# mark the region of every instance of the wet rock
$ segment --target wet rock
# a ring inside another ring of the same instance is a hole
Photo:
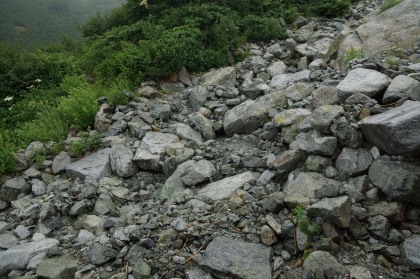
[[[223,68],[209,72],[204,74],[201,79],[201,83],[203,86],[210,85],[219,85],[227,87],[234,87],[236,83],[236,69],[233,67],[225,67],[227,68]]]
[[[67,165],[71,163],[71,158],[67,152],[63,151],[62,151],[55,157],[52,163],[52,170],[53,174],[56,174],[65,170]]]
[[[391,103],[403,98],[413,96],[420,96],[420,82],[410,77],[402,75],[400,75],[393,79],[391,83],[388,87],[386,91],[382,100],[386,104]]]
[[[404,155],[404,154],[413,156],[420,152],[420,137],[418,137],[418,132],[420,128],[420,102],[416,101],[406,101],[403,105],[389,110],[383,113],[372,116],[361,120],[358,124],[362,131],[364,138],[372,144],[388,154],[393,155]]]
[[[261,244],[248,243],[224,237],[216,237],[207,247],[205,252],[201,257],[197,259],[198,264],[208,270],[213,274],[218,277],[226,275],[246,279],[262,279],[271,278],[271,268],[270,264],[272,255],[271,249]]]
[[[237,190],[243,187],[247,183],[252,183],[256,181],[259,177],[259,173],[247,172],[243,172],[245,173],[238,174],[234,176],[228,177],[218,181],[209,184],[205,186],[198,190],[196,198],[200,199],[204,198],[208,198],[214,200],[219,200],[228,198]]]
[[[0,197],[5,201],[13,201],[17,199],[18,195],[22,193],[25,194],[29,194],[31,191],[31,187],[29,183],[27,183],[25,179],[21,177],[17,177],[6,181],[2,186],[1,188]]]
[[[133,175],[137,172],[137,165],[134,163],[133,158],[134,160],[134,155],[132,151],[128,148],[122,145],[116,145],[111,148],[110,157],[110,161],[112,170],[117,173],[120,177],[129,177]]]
[[[169,144],[178,142],[179,138],[175,135],[158,132],[148,132],[144,137],[140,146],[136,152],[134,158],[139,167],[146,170],[159,171],[161,170],[160,162],[164,159],[165,149]]]
[[[312,271],[316,278],[332,278],[333,276],[342,275],[346,274],[348,271],[343,265],[339,263],[335,257],[328,252],[324,251],[314,251],[307,257],[303,264],[304,270]]]
[[[369,151],[367,151],[361,148],[356,149],[348,148],[344,148],[338,157],[336,161],[335,166],[340,173],[352,176],[358,175],[364,172],[369,168],[373,161],[373,158]]]
[[[78,267],[78,261],[72,259],[68,256],[59,257],[48,259],[40,263],[36,270],[37,275],[42,278],[51,279],[73,279]]]
[[[374,96],[387,88],[391,81],[387,76],[379,72],[372,70],[362,68],[358,68],[349,72],[345,79],[338,84],[336,88],[340,91],[339,94],[341,100],[345,100],[353,94],[357,93],[361,93],[370,97]]]
[[[111,166],[109,156],[111,149],[109,148],[99,150],[99,151],[71,164],[67,165],[66,171],[70,178],[74,179],[79,178],[83,179],[88,176],[94,179],[99,179],[108,175],[112,173]]]
[[[406,265],[414,269],[420,269],[420,235],[412,235],[404,240],[404,241],[401,245],[400,249]]]
[[[314,217],[329,218],[336,226],[344,228],[348,228],[350,224],[351,212],[351,202],[348,196],[341,196],[343,197],[331,198],[326,198],[317,203],[314,204],[307,208],[306,207],[306,211],[309,215]]]
[[[373,184],[384,192],[388,196],[395,200],[420,205],[420,169],[417,165],[402,162],[392,161],[388,161],[380,159],[373,162],[369,169],[369,178]]]

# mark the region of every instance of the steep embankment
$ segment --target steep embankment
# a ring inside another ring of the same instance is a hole
[[[100,132],[103,148],[81,158],[71,158],[72,152],[63,152],[38,166],[29,164],[38,151],[52,149],[52,143],[35,142],[17,156],[22,173],[2,178],[0,218],[0,272],[14,278],[24,274],[22,278],[217,278],[265,279],[270,278],[416,278],[420,268],[420,136],[420,44],[414,48],[382,53],[375,57],[352,59],[344,69],[336,58],[339,42],[351,38],[363,11],[375,8],[376,3],[358,4],[348,27],[339,21],[301,18],[296,22],[298,29],[289,31],[290,38],[284,41],[246,45],[251,56],[237,65],[190,77],[185,69],[179,72],[179,82],[162,84],[144,83],[136,93],[129,94],[132,100],[127,106],[108,107],[105,99],[95,119],[95,128],[90,137],[70,138],[64,143],[93,141]],[[355,52],[347,50],[344,61]]]

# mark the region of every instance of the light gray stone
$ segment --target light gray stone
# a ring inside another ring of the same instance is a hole
[[[109,156],[111,148],[107,148],[98,151],[82,159],[66,166],[66,171],[70,178],[74,179],[78,178],[83,179],[88,176],[94,179],[99,179],[108,175],[112,173],[111,166]]]
[[[414,156],[420,152],[420,138],[417,133],[420,129],[420,101],[407,101],[402,105],[389,110],[383,113],[368,117],[358,122],[358,124],[363,134],[364,138],[372,144],[376,146],[381,150],[391,155],[409,155]]]
[[[337,226],[343,228],[348,228],[350,224],[351,214],[351,199],[347,196],[343,196],[335,198],[326,198],[305,209],[309,216],[315,217],[328,218]]]
[[[132,151],[128,148],[122,145],[116,145],[111,148],[110,157],[110,161],[112,170],[120,176],[125,178],[134,175],[137,171],[137,166],[134,161],[134,155]]]
[[[96,201],[94,209],[95,214],[101,215],[105,215],[111,213],[114,209],[115,207],[111,197],[107,194],[101,194]]]
[[[65,171],[67,165],[70,164],[72,159],[68,153],[64,151],[62,151],[55,157],[52,163],[52,170],[53,174],[56,174],[60,172]]]
[[[275,157],[275,160],[271,163],[272,167],[280,171],[291,171],[295,169],[304,161],[306,157],[305,153],[301,150],[286,150],[279,155]]]
[[[312,92],[313,101],[311,103],[313,107],[317,107],[325,105],[334,105],[339,103],[339,99],[338,90],[335,86],[321,86]]]
[[[184,139],[190,141],[192,141],[198,144],[202,144],[203,143],[203,139],[200,133],[195,130],[188,125],[181,123],[177,123],[172,126],[175,130],[175,134],[181,139]]]
[[[236,190],[240,189],[247,183],[253,183],[259,178],[259,174],[248,171],[234,176],[228,177],[218,181],[210,183],[198,190],[198,193],[196,198],[200,199],[205,198],[209,198],[213,200],[219,200],[229,198]]]
[[[205,87],[198,85],[200,86],[195,86],[191,88],[188,90],[189,94],[189,101],[192,108],[196,111],[206,103],[208,97],[210,96],[209,93]]]
[[[342,275],[346,274],[348,271],[343,265],[339,263],[335,257],[326,251],[315,251],[310,253],[304,262],[303,267],[305,270],[312,271],[317,279],[320,278],[332,278],[333,276]]]
[[[277,75],[286,73],[287,69],[287,68],[286,64],[282,61],[278,61],[273,63],[267,68],[267,73],[272,77],[277,76]]]
[[[45,183],[41,180],[37,179],[32,179],[31,182],[31,186],[32,192],[35,196],[39,196],[45,194],[46,192],[46,187]]]
[[[22,193],[25,194],[29,194],[31,191],[31,187],[29,183],[27,183],[25,179],[21,177],[17,177],[6,181],[2,186],[1,188],[0,197],[5,201],[13,201],[17,199],[18,195]]]
[[[215,131],[214,133],[212,122],[207,118],[200,113],[199,112],[195,112],[189,115],[190,122],[191,121],[194,125],[200,132],[204,139],[208,140],[210,139],[214,139],[215,137]]]
[[[175,135],[170,134],[166,133],[156,132],[148,132],[144,137],[138,149],[135,154],[134,159],[140,168],[147,170],[157,171],[161,171],[161,167],[160,163],[164,158],[165,152],[165,148],[172,143],[179,142],[179,138]]]
[[[19,241],[13,234],[9,233],[3,233],[5,234],[0,234],[0,249],[7,249],[12,247],[18,245]]]
[[[207,181],[216,174],[216,170],[213,164],[206,160],[202,160],[198,161],[189,161],[185,162],[183,167],[183,171],[180,175],[181,181],[187,186],[194,186],[200,183],[206,182]]]
[[[352,176],[358,175],[368,170],[369,166],[373,163],[373,158],[370,152],[361,148],[356,149],[348,148],[344,148],[338,157],[335,163],[335,166],[339,172],[347,175]]]
[[[353,94],[357,93],[361,93],[370,97],[374,96],[387,88],[391,81],[391,79],[385,75],[379,72],[372,70],[361,68],[356,68],[348,73],[344,80],[341,81],[337,86],[339,93],[340,99],[343,101],[349,97]]]
[[[278,89],[285,89],[290,83],[303,82],[309,82],[310,80],[310,75],[311,71],[309,70],[305,70],[303,71],[302,71],[290,74],[280,74],[276,76],[274,76],[270,83],[270,87]]]
[[[409,237],[404,240],[400,247],[401,253],[405,262],[405,264],[411,268],[416,269],[420,269],[420,235],[415,234]]]
[[[317,107],[313,112],[309,119],[311,120],[309,120],[314,128],[324,133],[330,133],[330,126],[333,120],[344,113],[344,110],[342,106],[334,105],[322,105],[324,106]]]
[[[225,67],[227,68],[223,68],[212,71],[209,72],[204,74],[201,79],[201,83],[203,86],[210,85],[219,85],[227,87],[234,87],[236,83],[236,69],[233,67]]]
[[[36,270],[37,275],[42,278],[49,279],[73,279],[76,272],[79,264],[77,260],[73,260],[70,256],[62,256],[60,257],[48,259],[40,263]]]
[[[334,197],[338,195],[339,190],[342,186],[341,182],[331,179],[326,178],[324,175],[317,173],[310,172],[306,173],[302,172],[296,175],[290,174],[286,185],[283,191],[286,196],[294,194],[298,194],[305,197],[312,199],[316,198],[329,197]]]
[[[305,151],[311,155],[332,156],[335,152],[337,145],[337,139],[334,137],[323,137],[319,131],[315,130],[307,133],[301,133],[296,136],[296,140],[291,143],[291,148],[298,148]]]
[[[391,83],[388,87],[384,95],[382,100],[384,104],[392,103],[406,97],[416,96],[420,96],[420,82],[410,77],[403,75],[399,75],[391,81]]]
[[[186,277],[188,279],[214,279],[214,277],[210,274],[201,269],[197,268],[193,268],[195,269],[190,269],[185,271]]]
[[[207,247],[203,255],[197,259],[198,264],[208,270],[217,277],[224,276],[231,276],[236,278],[249,279],[264,279],[271,278],[271,268],[270,264],[272,256],[272,251],[270,248],[260,244],[248,243],[221,236],[214,239]]]
[[[312,43],[307,43],[301,44],[296,47],[296,51],[302,55],[303,56],[305,56],[313,58],[320,58],[324,59],[329,60],[329,55],[330,49],[334,41],[333,39],[329,38],[323,38],[321,39],[316,41]]]

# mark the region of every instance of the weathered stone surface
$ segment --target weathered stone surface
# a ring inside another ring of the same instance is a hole
[[[338,181],[331,179],[326,178],[323,174],[309,172],[305,173],[301,172],[296,176],[293,174],[289,175],[287,183],[283,191],[286,196],[294,194],[298,194],[311,199],[315,198],[330,197],[334,197],[338,195],[339,189],[342,185],[342,183]]]
[[[225,67],[227,68],[223,68],[208,72],[203,75],[201,80],[201,84],[205,86],[208,85],[221,85],[227,87],[234,87],[236,83],[236,69],[233,67]]]
[[[228,198],[237,190],[243,187],[245,183],[250,183],[254,182],[258,179],[259,175],[258,173],[254,173],[248,171],[234,176],[228,177],[218,181],[209,184],[198,190],[197,198],[209,198],[213,200],[219,200]]]
[[[361,148],[356,149],[348,148],[344,148],[336,160],[335,165],[338,171],[344,174],[351,176],[357,175],[362,173],[367,170],[372,163],[373,162],[373,158],[370,152],[365,150]]]
[[[277,75],[286,73],[287,69],[287,68],[286,64],[282,61],[278,61],[273,63],[267,68],[267,73],[272,77],[276,76]]]
[[[345,78],[336,86],[339,91],[340,99],[343,101],[353,94],[357,93],[361,93],[370,97],[372,97],[381,92],[385,90],[390,83],[391,79],[385,75],[379,72],[372,70],[362,68],[358,68],[349,72]]]
[[[207,247],[205,252],[201,257],[197,259],[198,264],[208,270],[217,277],[228,275],[236,278],[247,279],[264,279],[271,278],[271,268],[270,264],[272,255],[271,249],[261,244],[248,243],[220,236],[215,238]]]
[[[331,278],[335,275],[343,275],[348,272],[346,268],[338,262],[336,258],[328,252],[324,251],[314,251],[307,257],[303,265],[304,270],[309,270],[313,272],[316,278]]]
[[[413,235],[404,240],[404,241],[401,245],[400,249],[403,257],[405,261],[405,264],[411,268],[418,269],[420,269],[420,235]]]
[[[319,131],[315,130],[307,133],[301,133],[296,136],[296,140],[291,143],[291,148],[298,148],[305,151],[309,154],[314,155],[328,156],[332,156],[335,152],[337,145],[337,139],[334,137],[322,137]]]
[[[290,83],[303,82],[309,82],[310,80],[310,70],[306,70],[291,74],[280,74],[276,76],[274,76],[270,83],[270,87],[278,89],[285,89]]]
[[[205,104],[206,101],[209,96],[209,94],[206,88],[202,86],[196,86],[194,87],[193,87],[188,90],[189,94],[189,100],[192,108],[196,111]]]
[[[367,219],[370,224],[370,225],[368,229],[372,235],[373,234],[376,237],[380,239],[385,241],[388,239],[388,235],[390,227],[390,223],[388,219],[382,215],[378,215]]]
[[[207,118],[200,113],[199,112],[195,112],[191,114],[190,113],[189,118],[194,125],[200,132],[204,139],[208,140],[210,139],[214,139],[215,137],[215,131],[214,133],[212,122]]]
[[[101,265],[113,259],[117,256],[118,252],[104,244],[98,243],[94,243],[90,250],[90,255],[91,263],[95,265]]]
[[[106,110],[108,110],[110,108],[108,104],[104,103],[105,104],[102,104],[99,110],[96,114],[95,117],[94,126],[95,130],[99,132],[100,133],[105,133],[111,125],[112,123],[112,121],[106,112]]]
[[[330,133],[330,126],[333,120],[344,113],[344,110],[342,106],[334,105],[322,105],[324,106],[317,107],[313,112],[309,118],[309,120],[314,128],[324,133]]]
[[[406,101],[403,105],[394,108],[382,113],[361,120],[358,124],[362,132],[365,139],[386,153],[392,155],[415,155],[420,152],[420,138],[418,133],[420,129],[420,101]]]
[[[0,249],[7,249],[12,247],[18,245],[19,242],[17,238],[11,233],[3,233],[5,234],[0,234]]]
[[[185,271],[187,279],[214,279],[214,277],[210,274],[206,272],[201,269],[197,268],[193,268],[195,269],[190,269]]]
[[[69,165],[66,166],[66,171],[70,178],[74,179],[79,178],[84,179],[87,175],[95,179],[99,179],[108,175],[112,172],[111,167],[109,156],[111,148],[107,148],[101,150]]]
[[[180,140],[176,135],[158,132],[148,132],[144,137],[140,146],[135,154],[134,159],[140,168],[147,170],[160,171],[161,169],[159,162],[163,160],[165,153],[165,149],[169,144],[178,142]]]
[[[414,96],[420,96],[420,82],[410,77],[404,75],[400,75],[393,79],[391,83],[388,87],[383,97],[382,101],[386,104],[394,102],[402,98]]]
[[[343,146],[347,146],[352,148],[356,148],[362,145],[363,141],[363,137],[361,132],[350,125],[350,123],[344,118],[346,117],[341,117],[341,118],[331,125],[330,129],[333,134],[338,140],[339,143]]]
[[[295,169],[304,161],[306,157],[305,153],[301,150],[286,150],[276,157],[274,161],[272,163],[272,167],[281,171],[291,171]]]
[[[395,224],[400,222],[404,220],[404,215],[401,204],[400,204],[396,202],[390,202],[388,203],[384,201],[381,201],[381,202],[374,204],[370,206],[367,206],[368,215],[370,216],[374,216],[381,215],[388,218],[390,222]]]
[[[71,163],[71,158],[69,154],[67,152],[63,151],[62,151],[55,157],[52,163],[52,170],[53,174],[56,174],[60,172],[65,170],[67,165]]]
[[[386,50],[395,47],[412,48],[416,37],[420,35],[418,24],[418,16],[420,12],[420,2],[416,0],[406,0],[401,2],[397,5],[385,11],[378,16],[372,18],[371,20],[357,28],[357,32],[364,45],[369,51],[374,52],[381,50]]]
[[[298,133],[299,133],[298,128],[299,124],[306,118],[312,114],[310,110],[298,108],[299,109],[293,109],[285,110],[276,115],[273,119],[274,126],[281,127],[281,135],[285,142],[289,143],[293,141]]]
[[[137,172],[137,165],[134,163],[133,158],[134,160],[134,155],[132,151],[128,148],[122,145],[116,145],[111,148],[110,157],[110,161],[112,170],[117,173],[120,177],[129,177],[133,175]]]
[[[310,216],[314,217],[329,218],[336,226],[344,228],[348,228],[350,224],[351,214],[351,199],[347,196],[342,196],[335,198],[326,198],[317,203],[314,204],[307,208],[306,207],[306,211]]]
[[[325,105],[334,105],[339,103],[339,99],[338,90],[335,86],[321,86],[312,92],[313,102],[312,100],[312,105],[313,107],[317,107]]]
[[[0,274],[1,274],[8,270],[19,269],[26,269],[27,266],[30,260],[35,257],[42,254],[46,255],[47,252],[59,246],[59,240],[46,238],[36,241],[26,243],[16,246],[14,246],[5,251],[0,251]]]
[[[316,41],[312,43],[307,43],[301,44],[296,47],[296,51],[303,55],[303,56],[307,56],[313,58],[321,58],[327,60],[329,60],[331,55],[330,50],[334,40],[330,38],[323,38],[321,39]]]
[[[2,186],[1,189],[0,196],[2,200],[9,201],[9,202],[17,199],[18,195],[22,193],[27,194],[31,193],[31,188],[30,184],[26,182],[26,180],[22,177],[17,177],[6,181]]]
[[[114,210],[115,206],[114,205],[111,197],[107,194],[101,194],[96,201],[94,210],[95,214],[101,215],[105,215],[110,213]]]
[[[202,144],[203,143],[203,139],[200,133],[195,130],[188,125],[181,123],[176,123],[178,124],[174,124],[173,126],[175,130],[175,134],[181,139],[192,141],[198,144]]]
[[[142,261],[139,261],[135,263],[133,269],[133,275],[134,275],[136,279],[146,279],[150,278],[151,272],[151,268],[146,262]]]
[[[402,162],[392,161],[388,161],[380,159],[373,162],[369,169],[369,178],[374,185],[379,188],[388,196],[395,200],[420,205],[420,167],[416,165]]]
[[[72,259],[68,256],[59,257],[48,259],[40,263],[36,270],[37,275],[42,278],[51,279],[73,279],[78,266],[78,261]]]

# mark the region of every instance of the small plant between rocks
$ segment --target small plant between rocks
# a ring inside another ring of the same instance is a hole
[[[295,216],[296,222],[300,230],[306,234],[306,235],[311,236],[316,235],[318,232],[318,226],[316,223],[312,223],[308,217],[307,217],[305,209],[301,206],[299,205],[295,207],[293,211]]]

